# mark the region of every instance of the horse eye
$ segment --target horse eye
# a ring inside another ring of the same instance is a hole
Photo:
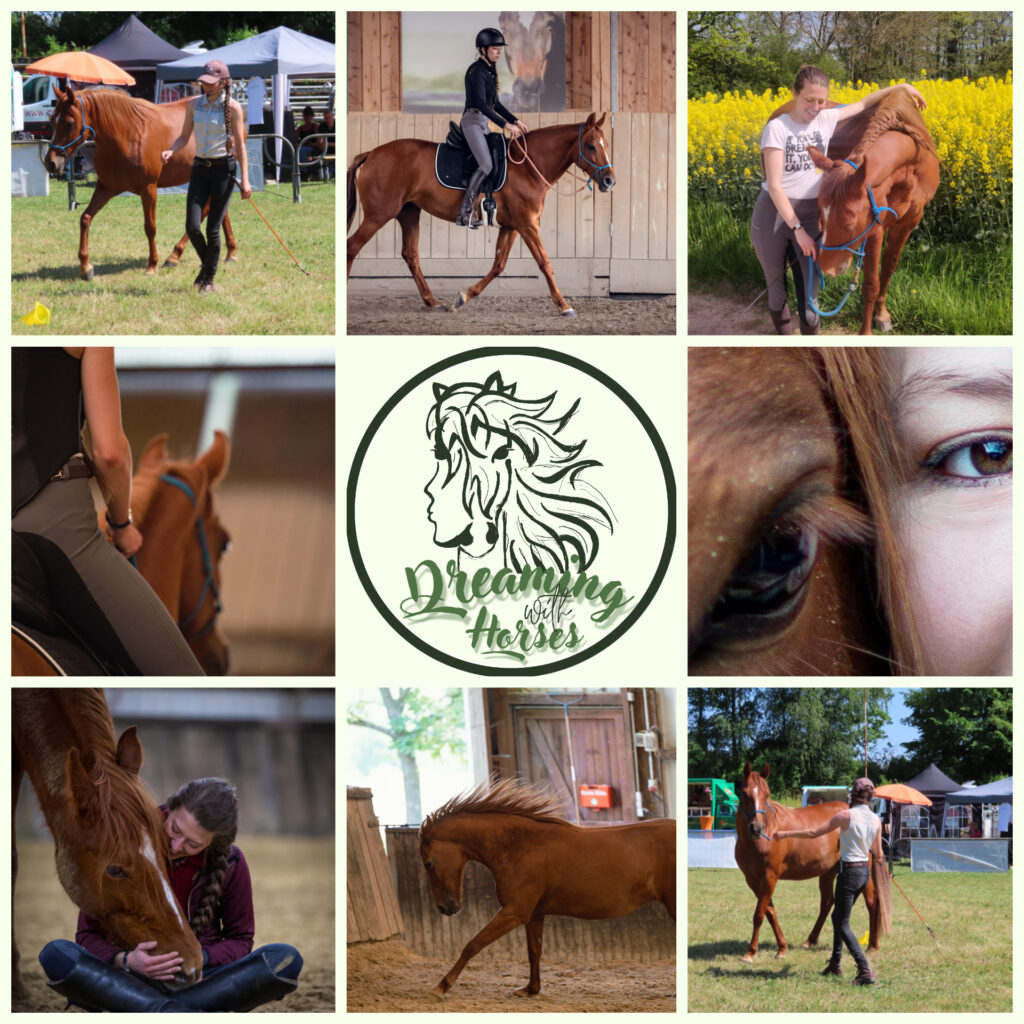
[[[433,865],[433,861],[426,861],[424,864],[425,868],[428,870],[432,869]]]
[[[116,879],[128,879],[128,874],[120,866],[112,865],[106,868],[107,875]]]
[[[757,640],[781,631],[795,619],[802,606],[816,558],[818,533],[809,526],[774,526],[762,536],[733,574],[719,595],[712,610],[707,628],[708,639],[734,641]]]
[[[492,461],[500,461],[508,458],[510,450],[510,445],[506,444],[496,449],[492,456]]]

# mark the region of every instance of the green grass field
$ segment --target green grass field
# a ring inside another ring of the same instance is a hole
[[[910,236],[890,285],[886,304],[899,335],[1007,335],[1012,333],[1012,242],[1010,236],[966,239],[959,243],[931,243],[920,228]],[[754,298],[767,283],[749,238],[750,210],[736,211],[718,203],[690,202],[688,209],[688,269],[691,282],[731,282],[738,296]],[[860,286],[836,317],[826,319],[826,327],[839,326],[851,334],[859,331],[862,312]],[[830,311],[841,302],[853,272],[838,279],[828,277],[817,301],[820,309]],[[795,321],[797,308],[791,274],[787,274],[789,306]],[[768,310],[763,297],[758,308]]]
[[[315,277],[303,274],[254,209],[236,190],[228,210],[240,249],[237,262],[220,265],[214,294],[197,295],[191,285],[199,269],[198,256],[189,244],[178,267],[145,277],[148,253],[140,200],[135,196],[113,199],[94,217],[89,236],[89,254],[96,276],[89,283],[79,279],[79,217],[91,197],[91,188],[77,186],[78,211],[68,211],[65,184],[51,181],[50,197],[12,199],[12,334],[19,335],[322,335],[335,333],[335,185],[317,183],[303,188],[301,204],[292,203],[290,183],[253,193],[253,201],[300,263]],[[157,198],[157,245],[161,264],[184,233],[185,195],[175,194]],[[29,326],[20,320],[38,301],[52,311],[46,326]]]
[[[740,961],[751,936],[755,900],[739,869],[693,869],[688,871],[688,1012],[952,1012],[987,1013],[1012,1011],[1012,872],[997,874],[947,873],[911,873],[908,866],[897,865],[894,877],[936,935],[940,950],[896,886],[892,888],[893,931],[881,940],[880,952],[869,955],[878,983],[861,988],[851,985],[856,969],[848,951],[843,951],[843,979],[819,976],[830,953],[833,930],[829,916],[815,950],[802,949],[817,915],[819,896],[817,881],[779,882],[772,897],[789,950],[785,958],[776,960],[776,941],[767,919],[760,930],[758,959],[751,965]],[[868,931],[868,914],[861,898],[852,910],[851,927],[858,937]]]

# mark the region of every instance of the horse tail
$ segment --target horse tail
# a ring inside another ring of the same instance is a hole
[[[365,161],[369,157],[369,152],[365,152],[356,156],[349,166],[347,174],[348,214],[348,228],[350,228],[355,214],[356,206],[356,199],[355,176],[358,169]]]
[[[884,860],[872,855],[871,874],[874,885],[878,909],[878,938],[891,933],[891,880]]]

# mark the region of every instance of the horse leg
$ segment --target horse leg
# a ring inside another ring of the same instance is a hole
[[[149,276],[156,272],[158,261],[158,253],[156,243],[156,215],[157,187],[155,181],[144,189],[140,194],[143,209],[144,227],[149,246],[149,260],[144,275]]]
[[[817,944],[821,930],[830,910],[834,903],[834,881],[838,868],[838,863],[829,871],[819,877],[820,905],[819,914],[808,938],[803,944],[803,948],[812,948]]]
[[[525,923],[521,914],[510,906],[501,909],[465,947],[458,960],[452,968],[431,992],[438,999],[442,999],[454,984],[469,960],[484,948],[521,924]]]
[[[875,953],[880,947],[879,925],[880,921],[880,905],[877,892],[873,882],[869,875],[868,884],[864,891],[864,898],[869,914],[869,941],[868,950]]]
[[[500,229],[496,246],[495,259],[491,269],[487,275],[464,292],[460,292],[456,300],[456,308],[460,307],[481,293],[488,284],[505,269],[509,252],[517,234],[517,230],[503,225]]]
[[[784,957],[788,949],[780,927],[772,900],[772,896],[775,883],[773,879],[767,878],[757,893],[758,897],[753,918],[753,931],[751,940],[747,951],[741,958],[744,962],[753,962],[757,955],[759,932],[765,917],[767,915],[778,944],[777,958]]]
[[[383,214],[378,212],[373,216],[366,212],[364,207],[364,217],[357,230],[347,239],[347,279],[350,275],[352,263],[361,249],[387,221],[399,215],[389,213]],[[404,239],[404,226],[403,228],[403,241]]]
[[[93,218],[108,202],[113,197],[114,193],[101,183],[97,181],[92,198],[80,219],[80,247],[79,251],[80,273],[81,280],[90,281],[94,275],[94,269],[90,263],[88,249],[88,238],[90,225]]]
[[[515,995],[524,997],[539,994],[541,990],[540,973],[539,967],[542,949],[542,938],[544,919],[543,914],[536,913],[525,926],[530,967],[530,977],[528,985],[515,991]]]
[[[880,330],[886,333],[893,331],[891,318],[886,309],[887,289],[897,266],[904,246],[911,232],[920,220],[920,216],[916,221],[909,217],[904,223],[898,223],[891,228],[887,237],[880,272],[879,292],[874,311],[875,322]]]
[[[520,229],[524,241],[530,250],[547,282],[552,300],[558,308],[562,316],[576,316],[575,311],[565,300],[561,294],[555,282],[551,265],[541,240],[538,221],[539,215],[535,215],[526,226]]]
[[[870,233],[865,241],[865,254],[863,264],[865,271],[865,278],[862,288],[862,322],[860,334],[865,335],[872,334],[871,327],[875,305],[879,292],[879,261],[881,250],[882,232],[877,229]]]
[[[24,772],[16,752],[12,758],[12,828],[11,832],[12,844],[12,884],[11,888],[12,908],[11,939],[12,961],[11,976],[12,1000],[25,999],[28,995],[28,991],[21,974],[19,965],[20,957],[15,938],[13,904],[18,865],[14,822],[21,782]]]
[[[419,225],[421,209],[412,203],[405,203],[397,218],[402,230],[402,255],[409,268],[420,295],[429,309],[434,310],[445,308],[433,295],[421,271],[418,256]]]
[[[229,216],[225,214],[222,224],[227,251],[226,255],[224,259],[224,263],[236,262],[238,257],[238,243],[230,224]]]

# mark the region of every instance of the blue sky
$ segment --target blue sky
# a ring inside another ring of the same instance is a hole
[[[904,703],[904,695],[911,692],[910,688],[899,688],[893,690],[893,697],[889,703],[888,711],[892,722],[885,729],[886,740],[881,743],[887,742],[892,745],[896,754],[901,755],[908,754],[900,745],[918,738],[919,734],[918,729],[903,725],[900,720],[909,715],[909,710]]]

